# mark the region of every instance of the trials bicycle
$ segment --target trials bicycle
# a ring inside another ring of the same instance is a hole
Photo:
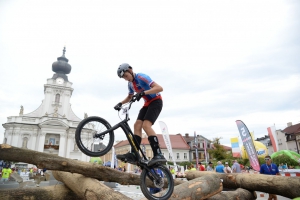
[[[173,192],[174,187],[174,183],[172,175],[167,167],[162,164],[163,163],[158,162],[150,166],[147,165],[149,161],[144,153],[138,144],[128,124],[129,119],[129,111],[131,107],[132,103],[136,101],[136,97],[134,96],[128,104],[124,104],[121,109],[125,115],[125,119],[120,122],[113,127],[104,119],[100,117],[94,116],[89,117],[81,121],[76,129],[75,138],[78,148],[85,154],[92,157],[97,157],[102,156],[109,152],[113,145],[114,141],[114,130],[121,128],[124,132],[131,146],[132,151],[135,155],[137,159],[136,165],[142,170],[140,177],[140,186],[142,191],[144,195],[147,199],[158,200],[162,200],[169,199]],[[155,194],[148,188],[158,188],[160,192]],[[148,178],[150,182],[146,180]]]

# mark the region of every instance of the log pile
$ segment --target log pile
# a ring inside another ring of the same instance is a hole
[[[64,185],[59,185],[35,188],[21,187],[16,189],[0,190],[0,199],[94,199],[129,199],[128,197],[104,185],[99,181],[116,182],[123,185],[140,185],[140,180],[139,175],[121,172],[110,168],[76,160],[61,157],[54,155],[14,147],[4,144],[0,144],[0,160],[30,163],[35,165],[39,168],[50,170],[56,179],[64,183]],[[290,198],[300,197],[300,190],[294,188],[300,188],[300,178],[296,177],[269,176],[257,174],[221,174],[213,172],[205,172],[193,171],[186,174],[187,181],[175,179],[175,186],[174,191],[170,199],[188,199],[192,200],[197,199],[219,200],[226,199],[244,199],[249,200],[257,198],[255,191],[276,194]],[[232,189],[232,191],[223,191],[223,187]]]

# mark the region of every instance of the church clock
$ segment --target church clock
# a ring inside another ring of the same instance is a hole
[[[64,79],[60,77],[56,79],[56,83],[59,84],[63,84],[64,83]]]

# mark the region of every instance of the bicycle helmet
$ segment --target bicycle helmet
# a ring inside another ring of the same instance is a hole
[[[132,68],[128,63],[124,63],[120,65],[117,71],[118,76],[121,78],[123,77],[124,73],[130,69],[132,69]]]

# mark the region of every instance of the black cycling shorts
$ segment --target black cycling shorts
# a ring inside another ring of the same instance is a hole
[[[147,120],[151,122],[152,122],[152,126],[154,124],[158,117],[162,109],[163,105],[163,103],[161,99],[157,99],[150,103],[149,106],[141,108],[137,118],[137,120],[143,120],[141,121]]]

